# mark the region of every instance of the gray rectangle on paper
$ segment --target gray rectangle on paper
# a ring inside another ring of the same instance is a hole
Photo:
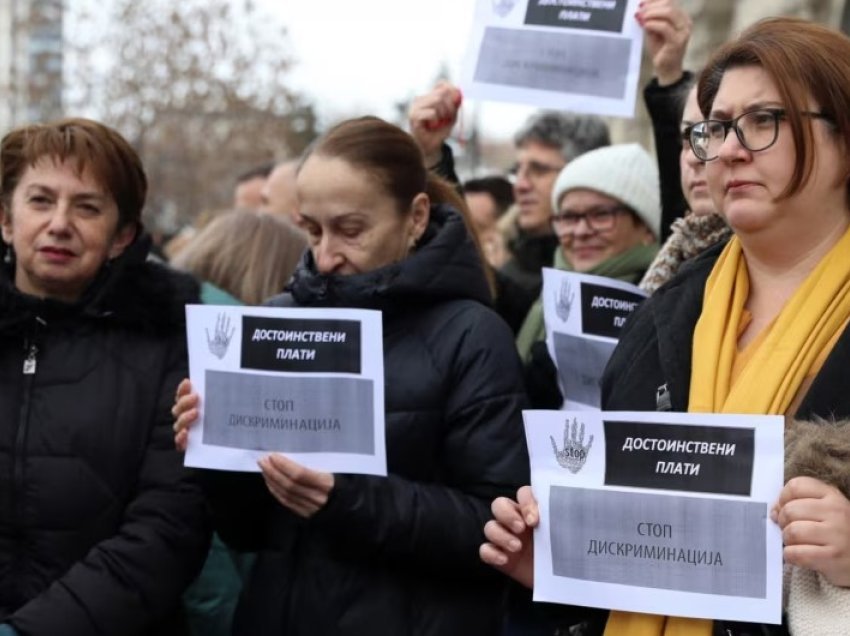
[[[525,88],[580,94],[596,97],[621,99],[625,96],[632,43],[628,38],[592,35],[555,33],[493,27],[487,27],[484,34],[473,79],[478,82]]]
[[[600,341],[558,332],[554,332],[553,336],[555,355],[562,392],[565,399],[598,408],[601,404],[601,390],[599,382],[603,371],[616,345],[616,342]]]
[[[592,581],[691,592],[762,599],[766,598],[766,544],[765,527],[767,505],[759,502],[674,496],[553,486],[550,491],[550,518],[557,521],[550,526],[554,575]],[[649,557],[645,549],[640,556],[623,554],[628,544],[664,551],[664,558]],[[719,554],[723,562],[695,563],[680,558],[704,552],[710,555]],[[666,526],[671,528],[670,536],[657,536],[650,529]],[[593,545],[597,546],[597,554],[590,553]],[[670,559],[671,550],[677,556]]]
[[[241,449],[298,453],[321,452],[372,454],[375,450],[373,380],[361,378],[331,377],[283,377],[207,370],[205,377],[206,386],[203,443]]]

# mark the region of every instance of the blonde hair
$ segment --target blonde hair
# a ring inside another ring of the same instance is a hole
[[[173,261],[173,266],[187,271],[204,281],[211,283],[247,304],[255,305],[280,292],[291,277],[307,244],[304,234],[282,217],[256,211],[241,210],[227,212],[214,219],[195,236]]]

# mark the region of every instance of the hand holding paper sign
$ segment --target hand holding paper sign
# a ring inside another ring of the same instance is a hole
[[[172,416],[176,419],[173,428],[175,435],[175,445],[178,450],[185,453],[188,439],[188,430],[198,418],[198,408],[199,398],[197,394],[193,392],[191,383],[188,378],[182,380],[178,386],[175,397],[175,403],[171,410]]]
[[[539,524],[539,514],[538,505],[530,486],[524,486],[517,491],[517,502],[505,497],[495,499],[491,507],[494,518],[485,525],[484,532],[488,542],[480,546],[480,556],[483,561],[529,588],[533,587],[534,571],[533,542],[532,530]]]
[[[274,454],[261,459],[259,463],[266,485],[271,494],[283,505],[302,517],[309,518],[325,505],[334,484],[333,474],[309,469],[282,455]],[[198,420],[199,395],[193,392],[191,382],[185,378],[178,386],[172,411],[174,417],[175,445],[179,451],[185,452],[188,438],[188,429]]]
[[[784,546],[783,558],[788,563],[817,571],[835,586],[850,587],[850,501],[835,487],[811,477],[797,477],[789,481],[781,491],[779,500],[771,512],[771,517],[781,527]]]
[[[311,470],[281,454],[274,454],[261,459],[259,463],[267,488],[278,502],[302,518],[310,518],[325,505],[334,486],[334,476],[330,473]]]

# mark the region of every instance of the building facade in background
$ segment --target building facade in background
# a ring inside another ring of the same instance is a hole
[[[63,110],[63,0],[0,0],[0,133],[4,133],[14,126],[24,123],[51,120],[62,116]]]

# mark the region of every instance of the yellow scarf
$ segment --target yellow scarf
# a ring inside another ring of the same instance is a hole
[[[705,287],[702,311],[694,332],[692,369],[688,412],[755,414],[785,414],[795,398],[803,381],[818,359],[824,359],[850,314],[850,228],[797,290],[776,318],[771,329],[733,383],[731,379],[732,366],[737,354],[738,331],[749,293],[748,271],[740,243],[736,237],[730,240],[713,268]],[[605,629],[604,636],[709,636],[712,631],[712,621],[612,611]]]

